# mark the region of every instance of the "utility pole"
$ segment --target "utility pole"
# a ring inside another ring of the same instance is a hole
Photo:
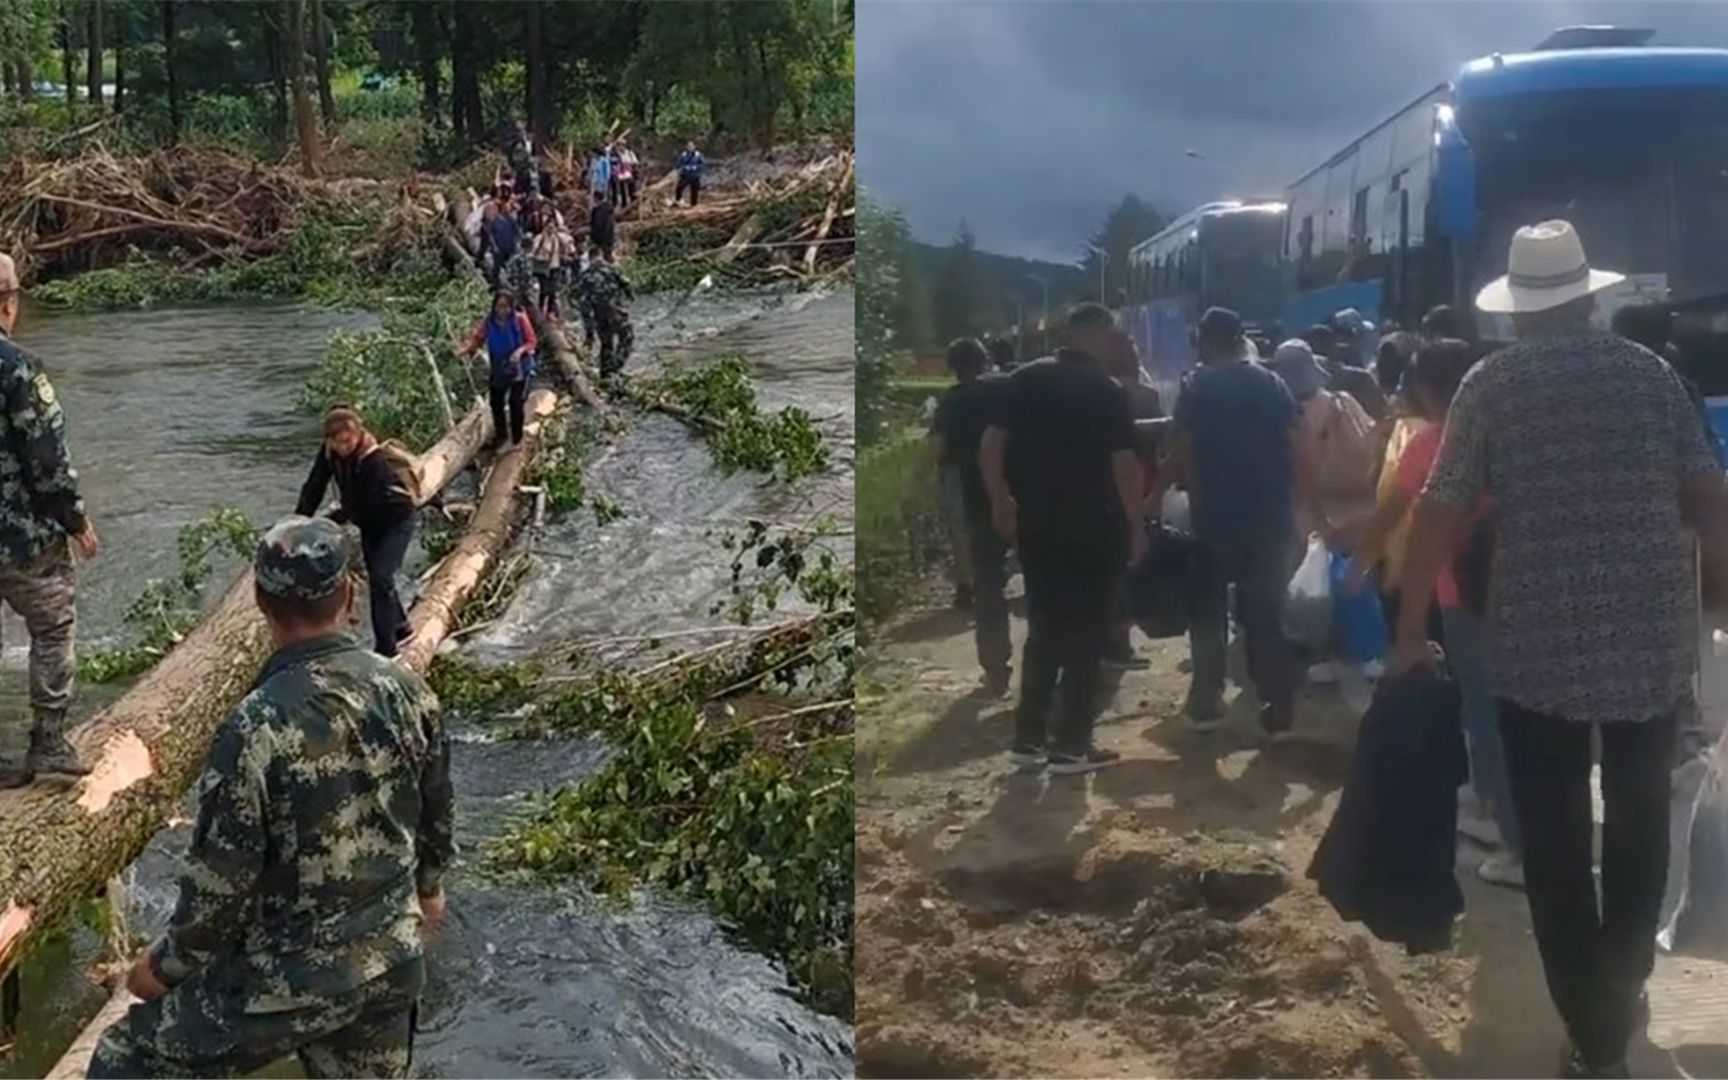
[[[1106,272],[1110,259],[1110,255],[1108,251],[1096,245],[1089,244],[1087,248],[1098,257],[1099,271],[1099,303],[1108,307],[1106,296]]]

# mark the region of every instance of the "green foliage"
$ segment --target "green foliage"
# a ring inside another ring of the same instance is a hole
[[[483,665],[454,654],[435,658],[427,679],[445,708],[460,715],[474,717],[515,711],[535,699],[543,673],[539,665],[529,662],[493,667]]]
[[[741,534],[728,533],[721,538],[721,547],[731,555],[729,597],[712,605],[711,614],[725,614],[740,625],[750,625],[756,615],[776,611],[789,590],[821,612],[830,614],[855,607],[855,580],[851,568],[843,565],[832,546],[838,530],[831,520],[821,521],[815,529],[782,531],[776,536],[765,521],[752,519]]]
[[[862,572],[859,611],[864,634],[899,609],[909,593],[921,584],[946,553],[931,464],[922,438],[912,431],[862,452],[857,466],[855,504],[856,533],[855,556]]]
[[[492,853],[496,865],[572,877],[620,895],[639,882],[677,890],[703,900],[752,945],[787,961],[793,981],[811,995],[818,1006],[843,1015],[851,1015],[854,833],[852,751],[849,709],[842,723],[826,712],[789,725],[766,747],[743,724],[711,724],[694,701],[678,700],[630,713],[630,725],[614,733],[614,754],[601,772],[581,785],[558,792],[529,820],[503,839]]]
[[[258,543],[259,531],[239,510],[224,508],[182,528],[178,541],[180,569],[173,577],[150,580],[126,610],[123,621],[133,630],[134,642],[121,647],[89,651],[78,658],[78,676],[91,682],[101,683],[134,676],[154,666],[196,623],[200,615],[203,587],[214,569],[213,558],[222,555],[249,559]]]
[[[909,263],[910,232],[903,216],[895,209],[875,202],[863,191],[859,192],[858,253],[856,262],[855,413],[859,444],[869,446],[884,434],[887,387],[896,353],[916,345],[922,336],[914,315],[918,291]]]
[[[747,358],[733,354],[695,368],[687,368],[633,384],[629,392],[639,403],[651,408],[665,408],[685,420],[708,440],[717,462],[725,471],[744,470],[770,473],[787,482],[822,472],[828,466],[828,450],[814,421],[805,410],[791,406],[769,415],[759,410]]]
[[[1105,302],[1111,302],[1119,290],[1126,290],[1129,280],[1129,254],[1133,247],[1159,232],[1167,222],[1163,214],[1150,204],[1130,192],[1110,209],[1099,229],[1091,235],[1082,266],[1094,290],[1099,276],[1099,248],[1105,252]],[[1091,298],[1098,299],[1095,291]]]
[[[485,313],[488,300],[484,286],[465,277],[428,291],[373,298],[384,305],[381,329],[333,335],[325,356],[297,397],[301,408],[317,416],[335,402],[356,407],[379,437],[397,439],[416,452],[422,452],[443,436],[447,428],[445,409],[428,369],[428,354],[436,362],[458,415],[475,395],[474,368],[452,354],[449,343]]]

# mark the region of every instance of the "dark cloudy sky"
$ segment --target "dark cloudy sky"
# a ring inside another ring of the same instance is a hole
[[[1528,48],[1558,26],[1604,23],[1655,28],[1658,43],[1728,47],[1728,3],[1374,0],[1168,0],[860,0],[857,12],[857,140],[861,178],[875,195],[902,208],[920,239],[946,241],[964,215],[985,249],[1072,262],[1110,205],[1131,189],[1172,215],[1213,197],[1276,192],[1357,135],[1449,77],[1468,59]]]

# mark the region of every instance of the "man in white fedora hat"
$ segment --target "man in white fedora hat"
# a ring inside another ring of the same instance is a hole
[[[1437,574],[1456,555],[1472,510],[1492,496],[1496,546],[1489,610],[1491,664],[1513,802],[1524,833],[1526,894],[1550,992],[1569,1036],[1562,1076],[1623,1077],[1645,982],[1653,967],[1656,926],[1667,870],[1669,783],[1678,714],[1688,697],[1696,650],[1695,577],[1687,525],[1698,528],[1710,557],[1728,554],[1728,489],[1681,380],[1655,353],[1590,325],[1596,294],[1623,276],[1591,267],[1572,224],[1550,221],[1519,229],[1511,242],[1508,273],[1482,288],[1475,303],[1483,311],[1510,314],[1518,341],[1486,357],[1466,376],[1453,401],[1440,453],[1416,510],[1404,572],[1397,642],[1403,668],[1429,661],[1424,629]],[[1599,732],[1607,827],[1602,838],[1601,911],[1593,878],[1592,732]]]

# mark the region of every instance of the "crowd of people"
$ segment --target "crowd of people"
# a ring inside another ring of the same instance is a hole
[[[606,378],[622,372],[633,346],[634,335],[627,305],[634,293],[619,264],[617,213],[637,202],[640,161],[624,135],[594,150],[588,169],[588,213],[584,244],[557,206],[555,176],[535,152],[531,137],[519,123],[510,130],[494,187],[483,195],[475,194],[464,226],[477,264],[495,291],[495,323],[482,323],[461,353],[472,353],[486,343],[491,363],[493,406],[500,433],[505,430],[499,405],[506,402],[519,441],[520,396],[512,387],[525,390],[527,375],[520,371],[520,360],[531,361],[535,348],[531,325],[525,336],[510,330],[517,314],[532,312],[544,319],[562,322],[564,310],[573,306],[582,325],[586,347],[598,346],[601,374]],[[504,362],[526,341],[527,350],[509,363]]]
[[[1509,248],[1509,271],[1474,298],[1480,312],[1509,315],[1516,340],[1494,349],[1476,341],[1463,311],[1436,307],[1415,331],[1381,330],[1352,309],[1285,341],[1254,340],[1236,312],[1212,308],[1196,324],[1196,357],[1167,420],[1142,376],[1133,341],[1100,304],[1075,307],[1052,357],[1016,366],[1010,350],[957,340],[947,356],[957,381],[935,408],[931,437],[965,555],[956,600],[972,610],[985,694],[1010,691],[1012,657],[1005,589],[1011,558],[1024,576],[1027,627],[1010,757],[1016,766],[1065,776],[1109,767],[1119,754],[1093,741],[1105,666],[1141,666],[1126,640],[1124,579],[1170,532],[1159,519],[1185,501],[1191,681],[1184,716],[1201,733],[1223,722],[1231,624],[1238,628],[1262,732],[1275,743],[1297,729],[1302,685],[1335,680],[1344,662],[1390,687],[1420,671],[1443,671],[1457,688],[1456,714],[1470,764],[1458,827],[1499,850],[1477,868],[1485,880],[1525,890],[1549,988],[1569,1038],[1563,1076],[1627,1076],[1626,1055],[1654,954],[1668,865],[1670,771],[1677,765],[1677,731],[1701,724],[1691,690],[1698,650],[1697,556],[1707,581],[1719,580],[1728,551],[1728,494],[1720,451],[1696,391],[1670,361],[1666,322],[1636,311],[1596,328],[1597,295],[1622,276],[1589,266],[1579,234],[1566,221],[1521,228]],[[1313,544],[1342,564],[1341,593],[1373,598],[1385,619],[1381,655],[1343,659],[1291,642],[1287,607],[1296,571]],[[1593,870],[1590,774],[1599,763],[1607,820],[1600,861],[1601,905]]]

